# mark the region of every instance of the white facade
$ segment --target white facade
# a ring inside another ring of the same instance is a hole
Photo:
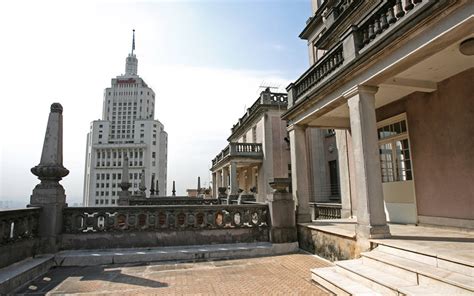
[[[87,136],[87,142],[84,185],[84,206],[116,205],[120,188],[123,160],[126,155],[129,160],[130,190],[133,194],[138,190],[141,173],[144,169],[148,196],[153,175],[158,187],[160,196],[166,196],[167,160],[167,134],[162,123],[154,119],[155,101],[155,93],[137,74],[137,67],[138,61],[133,51],[126,59],[126,70],[125,74],[112,79],[111,87],[105,89],[104,94],[102,119],[91,122],[90,131]]]

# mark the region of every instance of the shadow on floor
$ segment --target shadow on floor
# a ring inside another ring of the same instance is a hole
[[[94,266],[92,267],[65,267],[53,268],[45,275],[31,282],[26,286],[21,288],[15,292],[15,295],[19,294],[26,295],[44,295],[56,288],[59,287],[55,292],[61,293],[61,288],[59,286],[69,280],[70,280],[68,291],[72,291],[70,285],[75,285],[77,287],[76,293],[87,292],[93,292],[88,289],[87,285],[80,284],[80,282],[95,281],[103,281],[105,286],[109,282],[131,285],[150,288],[157,288],[168,287],[168,283],[163,283],[138,276],[127,274],[123,274],[120,269],[108,270],[101,266]],[[74,277],[80,277],[79,281],[70,281]]]

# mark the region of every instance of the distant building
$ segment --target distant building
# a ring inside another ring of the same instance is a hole
[[[103,112],[102,119],[93,121],[87,137],[87,144],[84,183],[84,206],[105,205],[115,205],[118,198],[119,187],[122,177],[122,162],[126,156],[129,160],[129,174],[132,192],[138,191],[141,171],[145,172],[146,184],[150,184],[153,176],[155,183],[157,179],[159,195],[166,196],[167,160],[167,135],[161,122],[154,119],[155,101],[155,93],[137,73],[138,60],[133,52],[135,48],[135,43],[133,40],[132,51],[126,59],[126,65],[125,74],[112,79],[111,86],[104,91]]]

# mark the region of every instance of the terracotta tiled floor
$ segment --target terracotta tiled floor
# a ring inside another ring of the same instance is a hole
[[[329,264],[311,255],[300,253],[288,255],[246,259],[189,263],[171,263],[151,264],[143,266],[114,266],[76,267],[65,267],[52,269],[44,276],[17,292],[29,295],[83,294],[88,295],[179,295],[183,294],[194,295],[329,295],[313,284],[310,279],[310,268],[329,266]]]

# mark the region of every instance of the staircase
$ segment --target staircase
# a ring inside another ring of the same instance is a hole
[[[443,259],[416,251],[380,244],[375,249],[369,252],[362,253],[359,259],[335,262],[334,267],[312,269],[312,280],[337,295],[474,295],[474,260],[469,261],[452,259]]]

